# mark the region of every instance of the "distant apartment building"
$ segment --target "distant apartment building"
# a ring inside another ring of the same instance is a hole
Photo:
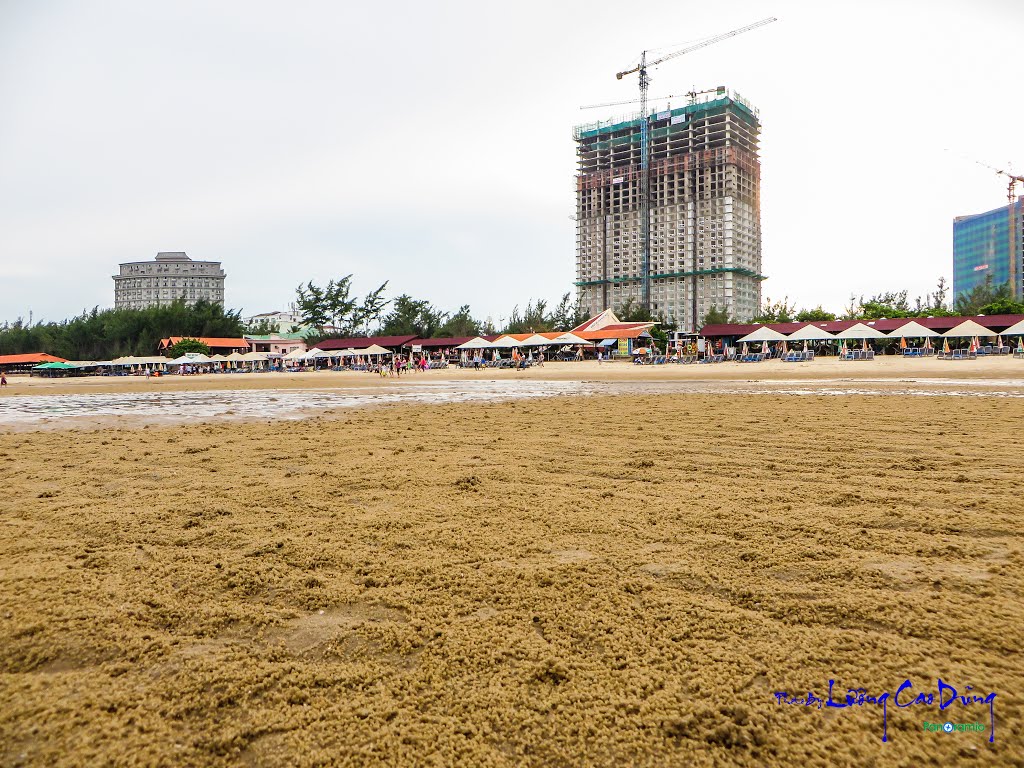
[[[176,300],[182,299],[189,305],[201,300],[224,305],[225,274],[220,262],[204,261],[193,261],[183,252],[159,252],[153,261],[133,262],[120,264],[120,273],[114,276],[116,309],[139,309],[170,304]]]
[[[287,311],[277,311],[257,314],[242,319],[243,324],[249,327],[261,324],[269,325],[275,327],[279,333],[289,333],[296,327],[300,328],[304,327],[302,315],[293,306]]]
[[[1012,215],[1009,204],[981,214],[956,217],[953,224],[953,255],[954,267],[953,286],[954,298],[984,284],[990,276],[994,287],[1012,281],[1012,295],[1019,300],[1024,293],[1024,213],[1024,197],[1018,197],[1014,204]]]
[[[744,321],[755,315],[760,306],[762,273],[760,206],[759,116],[752,104],[721,87],[702,100],[693,98],[688,106],[577,127],[574,132],[577,151],[577,285],[580,308],[591,315],[630,304],[648,304],[655,315],[662,315],[683,331],[695,332],[712,306]],[[649,143],[646,171],[643,143]]]

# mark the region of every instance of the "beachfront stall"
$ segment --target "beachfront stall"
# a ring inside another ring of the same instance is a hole
[[[875,351],[869,345],[869,340],[886,339],[887,335],[878,330],[864,323],[859,322],[836,334],[835,338],[840,341],[840,359],[866,361],[875,359]],[[847,340],[852,342],[861,341],[861,349],[856,349],[851,345],[846,345]]]
[[[745,354],[741,354],[737,359],[741,362],[753,363],[763,361],[771,356],[768,342],[784,342],[788,336],[765,326],[763,326],[737,340],[737,343],[744,345],[748,350]],[[762,350],[758,352],[749,352],[749,344],[762,344]]]

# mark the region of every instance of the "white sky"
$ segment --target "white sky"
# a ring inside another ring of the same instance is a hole
[[[285,308],[298,284],[353,273],[360,294],[389,279],[392,295],[406,292],[450,310],[468,302],[477,317],[506,318],[514,304],[574,291],[574,126],[630,109],[579,111],[579,105],[634,98],[636,79],[616,81],[613,73],[634,63],[643,48],[670,49],[774,15],[777,22],[665,64],[653,71],[652,95],[725,85],[743,94],[760,110],[762,121],[762,208],[765,296],[840,310],[850,295],[908,288],[912,296],[930,291],[940,275],[952,277],[952,218],[1005,205],[1003,178],[963,157],[1024,171],[1024,105],[1020,84],[1024,3],[1013,0],[954,2],[624,2],[226,2],[124,0],[99,3],[0,0],[0,318],[62,319],[94,305],[111,306],[116,265],[172,249],[225,264],[227,305],[246,314]]]

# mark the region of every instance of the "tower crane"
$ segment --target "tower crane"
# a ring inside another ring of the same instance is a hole
[[[1008,225],[1009,241],[1009,279],[1011,286],[1011,296],[1014,300],[1018,300],[1022,294],[1020,282],[1017,273],[1017,250],[1015,196],[1017,182],[1024,183],[1024,177],[1003,169],[996,168],[985,163],[975,160],[976,163],[993,171],[997,174],[1005,176],[1009,179],[1007,196],[1009,221]]]
[[[650,309],[650,192],[649,163],[649,117],[647,109],[648,89],[650,84],[649,69],[682,55],[703,48],[776,21],[776,17],[768,17],[752,24],[715,36],[696,44],[648,61],[646,50],[642,51],[639,63],[633,68],[616,73],[616,79],[620,80],[629,75],[637,73],[640,93],[641,115],[641,168],[640,181],[642,260],[642,304],[645,308]]]

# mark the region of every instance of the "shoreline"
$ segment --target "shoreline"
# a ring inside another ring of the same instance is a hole
[[[348,371],[286,372],[174,375],[147,379],[143,376],[46,378],[23,375],[8,375],[9,386],[0,391],[0,399],[17,394],[52,395],[93,392],[199,391],[231,389],[271,389],[396,388],[431,382],[488,381],[667,382],[848,381],[917,379],[982,380],[1024,380],[1024,361],[1008,356],[970,361],[945,361],[891,356],[869,361],[845,361],[834,358],[820,358],[806,363],[784,363],[777,360],[747,364],[731,362],[715,364],[637,366],[627,362],[550,363],[522,371],[502,369],[473,370],[453,368],[383,378],[375,374]]]

